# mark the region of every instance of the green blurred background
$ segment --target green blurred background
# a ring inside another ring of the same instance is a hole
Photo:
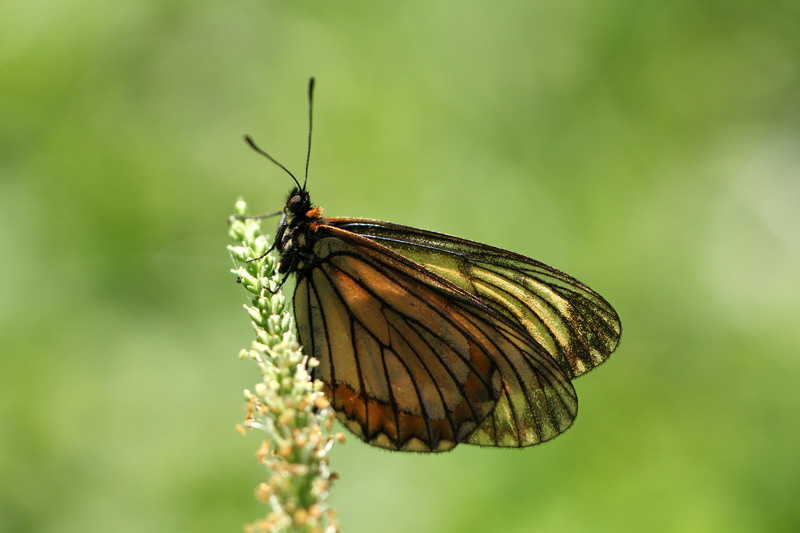
[[[774,532],[800,529],[800,327],[800,62],[800,5],[795,1],[656,2],[631,0],[556,2],[356,2],[9,0],[0,3],[0,298],[0,532],[92,532],[236,531],[263,512],[252,492],[264,474],[253,458],[258,436],[241,437],[232,430],[242,417],[242,390],[259,379],[254,364],[236,359],[252,335],[226,252],[226,217],[240,194],[257,213],[280,209],[291,182],[282,172],[244,146],[244,132],[300,173],[305,155],[307,77],[317,76],[316,125],[310,184],[312,195],[330,214],[378,218],[465,236],[530,255],[568,271],[596,288],[618,308],[625,327],[621,347],[606,365],[576,383],[583,407],[575,427],[552,443],[520,451],[462,447],[442,456],[404,455],[373,449],[352,438],[332,454],[333,468],[342,474],[332,496],[345,532]]]

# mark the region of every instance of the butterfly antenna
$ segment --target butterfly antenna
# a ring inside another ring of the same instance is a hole
[[[305,190],[308,174],[310,159],[312,135],[313,123],[313,95],[315,83],[315,78],[311,77],[309,80],[308,91],[308,105],[309,117],[308,138],[307,155],[305,169],[305,174],[302,189]]]
[[[294,175],[282,164],[275,159],[262,149],[256,145],[252,138],[248,135],[244,135],[244,139],[246,142],[253,150],[269,159],[269,160],[282,169],[292,178],[299,188],[303,189]]]

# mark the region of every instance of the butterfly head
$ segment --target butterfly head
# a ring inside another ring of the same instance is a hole
[[[296,186],[289,194],[284,209],[284,211],[288,216],[293,217],[301,216],[311,209],[310,195],[307,191]]]

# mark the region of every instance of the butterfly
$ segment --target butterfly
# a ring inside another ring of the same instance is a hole
[[[309,134],[304,183],[245,136],[249,145],[287,172],[295,182],[281,215],[272,246],[280,254],[278,272],[296,279],[293,302],[297,332],[303,349],[319,361],[311,375],[320,380],[340,422],[363,441],[385,449],[418,452],[444,452],[459,444],[519,448],[546,442],[568,429],[577,415],[578,400],[571,381],[602,363],[617,348],[622,327],[616,311],[603,297],[573,277],[536,260],[495,247],[439,233],[371,219],[324,216],[321,208],[313,204],[306,187],[311,145],[314,78],[309,81]]]

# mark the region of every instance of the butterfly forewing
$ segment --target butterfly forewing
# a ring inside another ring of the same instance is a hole
[[[321,361],[314,375],[323,381],[339,418],[356,434],[369,443],[391,449],[422,451],[445,451],[460,442],[499,446],[525,446],[546,440],[567,428],[576,414],[577,400],[567,376],[523,329],[455,285],[373,241],[334,227],[319,225],[314,252],[317,264],[299,275],[294,302],[301,342]]]
[[[621,325],[615,310],[601,296],[578,280],[541,262],[498,248],[442,234],[394,224],[366,219],[344,218],[330,218],[328,223],[374,240],[436,273],[517,321],[561,366],[572,377],[578,376],[601,364],[616,348],[621,334]]]

